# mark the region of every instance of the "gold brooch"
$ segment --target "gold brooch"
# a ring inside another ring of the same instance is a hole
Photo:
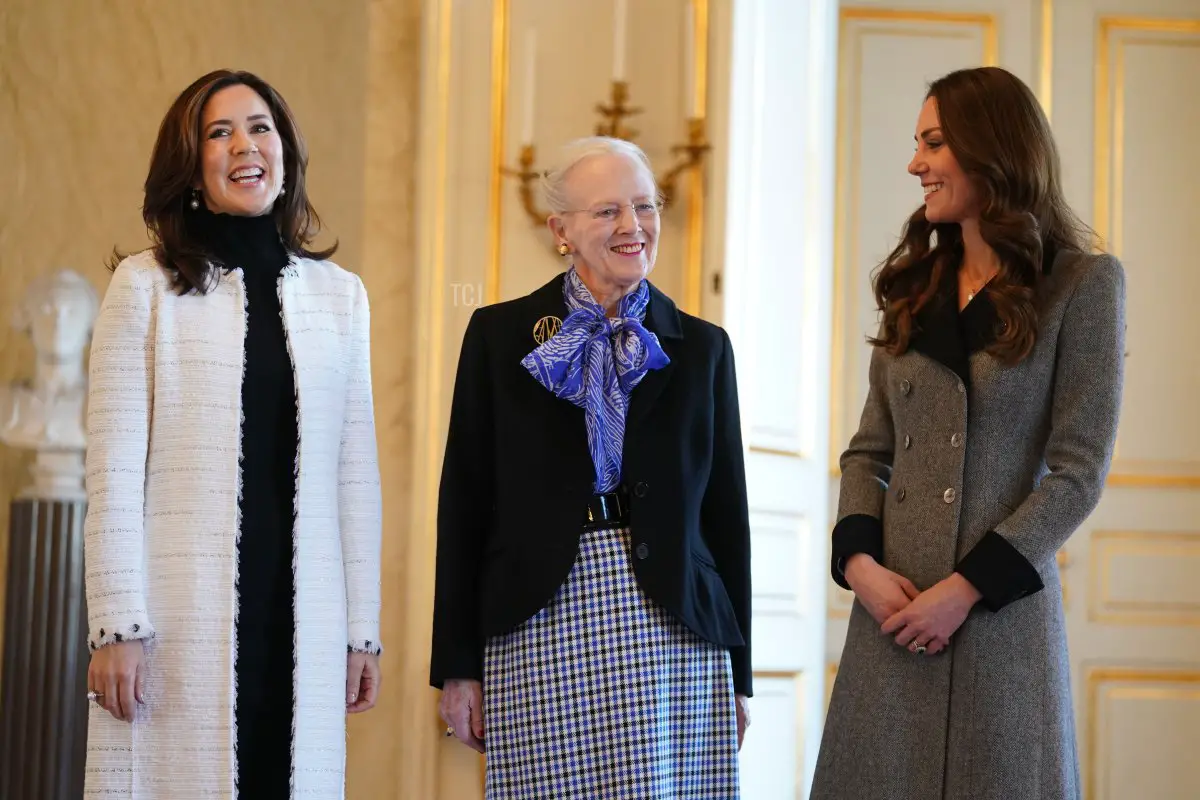
[[[533,327],[533,337],[539,346],[558,333],[562,325],[562,320],[553,316],[545,316],[538,320]]]

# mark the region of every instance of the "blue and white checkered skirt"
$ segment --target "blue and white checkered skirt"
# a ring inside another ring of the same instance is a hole
[[[728,650],[697,637],[641,591],[629,559],[629,529],[584,530],[579,555],[566,581],[545,609],[504,636],[491,638],[486,647],[484,686],[487,800],[701,800],[733,800],[739,797],[736,711]]]

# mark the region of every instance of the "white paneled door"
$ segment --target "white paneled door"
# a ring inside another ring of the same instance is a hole
[[[821,731],[825,691],[825,584],[827,579],[829,380],[833,172],[831,159],[822,154],[833,152],[836,3],[784,0],[740,0],[732,6],[728,71],[728,136],[723,195],[715,201],[722,212],[724,245],[709,269],[720,276],[724,291],[705,310],[728,329],[735,347],[745,437],[753,548],[755,697],[751,705],[753,724],[741,754],[743,796],[748,800],[790,800],[807,796]]]

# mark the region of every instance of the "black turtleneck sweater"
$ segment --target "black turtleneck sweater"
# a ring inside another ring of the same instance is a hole
[[[294,375],[281,315],[279,279],[289,259],[272,216],[242,217],[211,213],[204,207],[186,216],[191,230],[224,265],[221,280],[229,280],[228,270],[242,270],[246,294],[247,322],[242,400],[242,490],[237,591],[238,597],[236,680],[237,684],[236,732],[240,796],[264,800],[288,797],[291,762],[290,750],[293,707],[293,652],[294,614],[293,543],[295,476],[298,436]]]

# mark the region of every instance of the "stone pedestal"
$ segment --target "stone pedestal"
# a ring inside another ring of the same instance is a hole
[[[88,708],[86,678],[89,660],[86,642],[87,624],[83,576],[83,526],[86,504],[82,501],[18,499],[11,506],[5,622],[3,634],[3,670],[0,688],[0,798],[7,800],[77,800],[82,796]]]

